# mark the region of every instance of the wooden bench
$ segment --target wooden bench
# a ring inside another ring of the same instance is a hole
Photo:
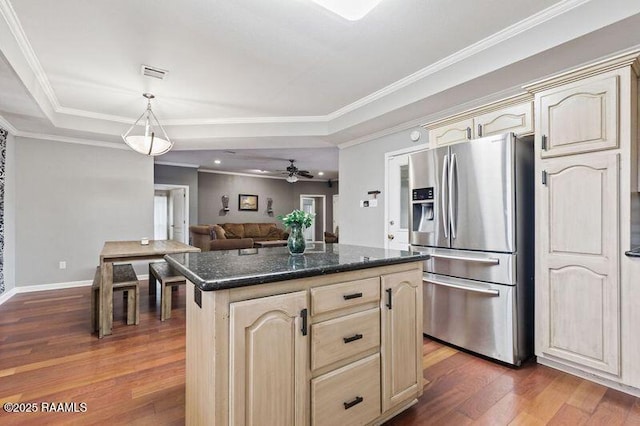
[[[171,312],[172,304],[171,300],[172,296],[172,288],[186,283],[186,279],[174,269],[166,262],[162,261],[163,262],[154,262],[149,264],[149,294],[151,295],[156,293],[156,283],[159,282],[161,289],[161,322],[171,318]]]
[[[136,273],[131,264],[119,264],[113,266],[113,291],[123,291],[125,296],[127,309],[126,318],[127,325],[135,325],[139,324],[139,282]],[[109,315],[113,312],[99,312],[101,284],[100,286],[101,274],[99,265],[96,269],[92,286],[91,311],[91,322],[93,331],[98,331],[100,319],[101,315]],[[113,309],[113,301],[109,305],[109,309]]]

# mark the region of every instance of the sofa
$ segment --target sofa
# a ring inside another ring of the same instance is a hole
[[[279,240],[286,240],[289,234],[282,229],[277,227],[276,223],[226,223],[222,224],[216,224],[194,225],[189,227],[192,245],[198,247],[203,251],[222,250],[253,247],[255,242]]]

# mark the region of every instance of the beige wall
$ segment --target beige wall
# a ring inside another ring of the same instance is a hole
[[[16,185],[15,190],[16,224],[16,286],[21,286],[90,280],[99,261],[99,253],[105,240],[134,240],[153,235],[153,159],[128,150],[107,148],[16,137],[15,142]],[[146,274],[146,268],[139,264],[137,273]],[[66,261],[67,269],[59,269],[59,261]]]
[[[332,183],[331,189],[326,182],[313,182],[301,181],[291,184],[282,179],[274,179],[215,173],[199,172],[198,177],[198,223],[202,224],[221,223],[244,223],[251,222],[264,223],[273,222],[282,227],[281,222],[277,220],[277,216],[300,208],[299,194],[326,195],[327,205],[327,229],[331,229],[332,213],[332,195],[338,193],[337,183]],[[245,194],[258,195],[259,211],[238,211],[238,194]],[[221,195],[229,195],[229,212],[222,211]],[[269,215],[267,211],[267,198],[273,198],[273,214]]]

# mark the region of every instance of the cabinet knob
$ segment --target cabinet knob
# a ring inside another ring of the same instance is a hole
[[[477,133],[478,137],[482,137],[482,124],[478,124],[477,129]]]
[[[387,237],[389,240],[392,240],[396,237],[392,234],[388,234]]]
[[[466,131],[467,133],[467,139],[470,140],[472,138],[471,127],[467,127]]]

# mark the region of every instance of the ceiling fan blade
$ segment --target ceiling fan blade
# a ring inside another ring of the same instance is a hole
[[[314,176],[309,174],[308,172],[304,172],[300,171],[299,170],[298,175],[306,178],[313,178]]]

